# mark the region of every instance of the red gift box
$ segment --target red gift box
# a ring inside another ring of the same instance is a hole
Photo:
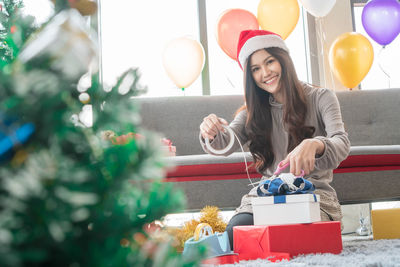
[[[227,264],[232,264],[237,263],[239,262],[239,258],[237,254],[232,254],[228,255],[224,255],[216,257],[206,259],[202,261],[202,264],[216,264],[220,265]]]
[[[342,250],[342,243],[340,222],[335,221],[331,222],[319,222],[308,224],[275,225],[263,226],[236,226],[233,228],[234,244],[234,252],[239,254],[239,260],[252,260],[260,258],[264,259],[268,258],[271,261],[286,259],[300,254],[323,253],[328,253],[339,254]]]

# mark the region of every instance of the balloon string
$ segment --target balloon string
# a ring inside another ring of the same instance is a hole
[[[229,83],[233,89],[234,87],[235,89],[235,86],[229,77],[226,75],[226,78]]]
[[[234,84],[228,75],[225,75],[228,82],[231,86],[234,90],[235,89],[235,85]],[[236,64],[229,64],[230,66],[234,66],[238,63],[235,61],[237,60],[234,60],[230,58],[229,57],[230,62],[228,63],[234,62],[232,63],[236,63]],[[231,72],[230,70],[230,73],[234,73],[233,69]]]
[[[383,73],[387,76],[388,80],[389,87],[390,89],[390,79],[391,79],[390,75],[386,72],[382,66],[381,62],[382,56],[383,55],[381,55],[384,49],[385,49],[385,45],[384,47],[383,45],[379,53],[378,58],[379,56],[379,61],[378,61],[380,69],[381,69]]]
[[[324,69],[325,69],[325,55],[324,50],[325,52],[326,35],[323,29],[324,29],[323,23],[323,19],[322,17],[318,17],[316,18],[318,25],[318,37],[320,41],[321,52],[320,57],[322,61],[323,70]],[[332,70],[329,65],[329,72],[333,89],[336,89],[334,80]],[[327,80],[325,76],[325,71],[324,71],[323,75],[324,79],[324,86],[327,87],[328,87]]]
[[[320,42],[320,52],[319,57],[322,61],[322,65],[324,70],[324,38],[322,29],[322,25],[321,18],[316,18],[318,26],[318,32],[317,30],[318,36],[318,38]],[[326,87],[326,80],[324,77],[324,87]]]
[[[243,147],[238,137],[235,133],[236,132],[233,132],[235,137],[238,142],[241,149],[244,160],[244,161],[246,168],[245,168],[247,175],[248,179],[250,182],[250,184],[247,184],[253,186],[254,189],[255,185],[252,181],[250,177],[248,169],[249,167],[247,163],[245,152]]]
[[[254,187],[255,187],[255,183],[253,183],[250,177],[249,171],[248,170],[250,166],[249,167],[247,162],[246,155],[246,154],[238,136],[236,134],[229,126],[224,126],[224,127],[228,132],[230,134],[230,138],[232,138],[227,146],[223,149],[218,151],[219,150],[214,150],[211,146],[207,138],[206,142],[205,142],[207,149],[218,155],[221,155],[225,153],[231,149],[233,147],[234,143],[234,139],[235,137],[239,145],[243,156],[247,177],[250,182],[249,187],[250,185]]]

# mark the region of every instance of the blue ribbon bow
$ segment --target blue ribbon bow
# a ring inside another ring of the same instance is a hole
[[[257,196],[272,196],[281,195],[300,194],[304,194],[309,193],[315,190],[315,186],[311,182],[307,180],[302,177],[298,177],[294,179],[293,183],[291,184],[283,180],[279,176],[273,179],[268,179],[261,181],[257,188]]]

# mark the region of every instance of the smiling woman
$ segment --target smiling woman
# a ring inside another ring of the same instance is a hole
[[[241,32],[238,44],[238,61],[243,70],[243,77],[245,89],[245,104],[237,110],[235,118],[229,125],[238,137],[231,149],[222,155],[228,156],[238,149],[238,145],[248,143],[257,170],[263,177],[261,182],[268,179],[282,166],[290,166],[290,173],[298,177],[303,176],[316,186],[315,192],[321,196],[320,207],[321,221],[341,221],[342,217],[340,205],[334,188],[329,185],[333,177],[333,170],[348,156],[350,147],[348,135],[345,131],[337,98],[333,92],[327,89],[308,85],[299,80],[287,47],[280,35],[269,31],[261,30],[247,30]],[[200,125],[200,142],[205,152],[216,155],[204,145],[204,139],[213,137],[213,148],[222,149],[227,142],[228,136],[221,131],[221,126],[228,123],[214,114],[209,114]],[[240,225],[253,225],[253,207],[250,200],[258,194],[257,187],[253,187],[250,192],[242,197],[240,206],[236,210],[226,229],[233,247],[233,227]],[[274,214],[268,214],[272,217],[280,215]]]

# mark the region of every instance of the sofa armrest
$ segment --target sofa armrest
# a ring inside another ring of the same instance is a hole
[[[400,154],[400,145],[378,145],[374,146],[352,146],[350,149],[350,155],[367,155],[365,154],[371,155],[382,154],[380,155],[387,154]]]
[[[379,145],[377,146],[357,146],[351,147],[349,156],[343,161],[341,163],[336,170],[334,170],[335,173],[354,172],[378,171],[391,170],[396,170],[400,169],[400,145]]]
[[[195,165],[193,164],[200,165],[209,164],[232,163],[237,163],[244,162],[244,155],[248,163],[253,161],[250,152],[245,152],[243,156],[243,152],[235,152],[228,156],[216,156],[208,154],[189,155],[172,157],[168,157],[168,162],[176,166]]]
[[[168,171],[166,181],[183,182],[205,180],[203,181],[218,180],[247,179],[246,165],[248,168],[249,178],[260,178],[261,176],[251,165],[253,161],[250,152],[241,153],[243,152],[237,152],[227,156],[215,156],[207,154],[171,157],[168,162],[173,166],[175,166]],[[245,164],[245,158],[247,164]]]

